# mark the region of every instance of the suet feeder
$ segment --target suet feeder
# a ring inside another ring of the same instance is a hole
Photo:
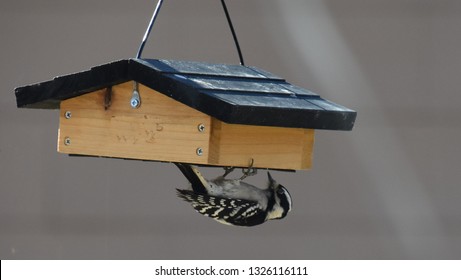
[[[331,102],[310,91],[291,84],[284,79],[258,68],[240,65],[215,64],[198,62],[132,58],[97,66],[83,72],[57,77],[51,80],[15,89],[17,107],[25,108],[60,109],[57,151],[64,154],[171,162],[180,162],[214,166],[247,167],[252,160],[253,167],[288,170],[302,170],[311,168],[315,129],[338,130],[352,130],[357,112]]]
[[[60,109],[60,121],[58,137],[58,151],[62,153],[83,155],[174,162],[184,162],[205,165],[247,167],[253,158],[255,168],[287,169],[294,170],[308,169],[311,165],[315,129],[344,130],[352,129],[356,115],[353,111],[324,99],[312,92],[290,84],[283,79],[258,68],[238,65],[211,64],[198,62],[137,59],[127,59],[95,67],[87,71],[58,77],[52,80],[16,89],[17,106],[28,108]],[[134,82],[140,83],[137,90]],[[137,91],[139,99],[132,93]]]

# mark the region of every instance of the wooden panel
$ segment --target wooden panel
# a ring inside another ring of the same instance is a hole
[[[239,65],[216,64],[201,62],[182,61],[162,60],[145,59],[152,67],[164,73],[182,74],[181,75],[187,74],[197,76],[218,76],[222,77],[245,78],[267,79],[268,77],[259,71],[250,67]],[[280,80],[284,80],[282,78],[273,75],[269,78]]]
[[[181,82],[187,83],[192,86],[199,87],[203,90],[224,91],[230,91],[243,93],[247,92],[265,94],[263,95],[272,94],[283,94],[291,96],[293,99],[293,92],[284,87],[285,83],[278,81],[267,81],[261,82],[257,79],[249,79],[208,76],[202,76],[192,77],[183,75],[171,74],[166,74],[166,76],[178,81]]]
[[[253,157],[254,167],[263,168],[302,170],[311,168],[314,130],[308,129],[257,126],[227,124],[195,110],[140,84],[139,90],[143,104],[137,109],[132,109],[129,102],[132,90],[132,81],[112,87],[111,106],[105,111],[104,102],[107,90],[101,90],[67,100],[61,102],[60,121],[60,128],[58,140],[58,151],[63,153],[147,160],[182,162],[223,166],[247,167]],[[198,128],[199,124],[203,124],[206,129],[201,133]],[[197,148],[202,148],[203,156],[197,156]],[[70,118],[66,118],[66,112],[70,112]]]
[[[212,119],[212,132],[210,146],[210,163],[215,165],[238,166],[247,166],[253,157],[254,161],[254,167],[263,168],[286,169],[297,170],[310,169],[312,162],[312,155],[314,140],[314,130],[310,129],[253,126],[245,125],[232,125],[224,123],[216,119]]]
[[[208,163],[208,151],[211,120],[209,116],[182,104],[151,89],[140,85],[139,89],[142,105],[137,109],[131,108],[130,103],[132,88],[132,81],[112,87],[111,106],[105,111],[104,106],[106,89],[97,91],[61,102],[60,119],[60,128],[58,140],[58,151],[63,153],[149,160],[186,162],[204,164]],[[198,130],[198,124],[202,124],[206,127],[203,133]],[[200,146],[203,150],[203,156],[197,156],[197,150]],[[70,119],[65,117],[67,110],[71,115]]]

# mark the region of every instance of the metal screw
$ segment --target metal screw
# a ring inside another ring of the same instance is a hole
[[[130,102],[132,108],[138,108],[140,104],[140,101],[138,99],[134,98],[132,98]]]
[[[202,156],[203,154],[203,149],[199,147],[198,149],[197,147],[196,153],[198,156]]]
[[[199,124],[198,127],[198,131],[200,132],[204,132],[205,130],[205,125],[203,124]]]
[[[66,119],[70,119],[72,115],[71,112],[72,111],[66,111],[64,116],[65,116]]]
[[[67,146],[71,144],[71,139],[68,137],[67,136],[64,140],[64,144]]]
[[[133,109],[135,109],[139,108],[141,104],[141,100],[140,95],[138,89],[138,83],[136,82],[134,82],[133,86],[133,90],[131,99],[130,100],[130,104]]]

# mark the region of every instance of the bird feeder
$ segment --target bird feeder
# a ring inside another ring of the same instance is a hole
[[[17,104],[20,108],[60,109],[58,141],[58,151],[65,154],[185,163],[214,166],[263,168],[289,170],[301,170],[311,168],[315,129],[342,130],[352,130],[357,112],[331,102],[310,91],[291,84],[284,79],[258,68],[245,66],[236,35],[224,0],[221,2],[239,54],[240,65],[213,64],[201,62],[141,59],[141,54],[163,1],[159,0],[143,39],[136,57],[93,67],[89,70],[59,77],[41,83],[15,88]]]
[[[127,59],[93,67],[83,72],[57,77],[51,80],[15,89],[17,107],[25,108],[60,109],[57,151],[64,154],[171,162],[179,162],[215,166],[247,167],[252,160],[254,168],[264,168],[290,170],[302,170],[311,168],[315,129],[338,130],[352,130],[356,116],[356,112],[324,99],[312,92],[289,83],[284,79],[256,67],[196,62],[147,59]]]

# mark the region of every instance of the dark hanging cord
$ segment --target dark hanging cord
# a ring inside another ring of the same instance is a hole
[[[228,10],[226,4],[224,0],[221,0],[222,5],[228,22],[230,30],[231,30],[234,41],[238,52],[240,63],[240,64],[244,66],[244,61],[243,57],[238,40],[232,23]]]
[[[159,13],[161,7],[163,3],[163,0],[159,0],[155,9],[153,15],[146,31],[143,38],[136,56],[139,59],[141,56],[146,43],[148,38],[150,34],[155,21]],[[243,57],[237,37],[230,17],[226,4],[224,0],[221,0],[222,6],[226,16],[234,41],[235,44],[238,52],[240,63],[241,65],[245,65]]]
[[[143,38],[136,56],[136,58],[140,58],[145,45],[148,38],[152,29],[154,23],[157,17],[161,7],[163,3],[163,0],[159,0],[155,9],[153,15],[146,31]]]

